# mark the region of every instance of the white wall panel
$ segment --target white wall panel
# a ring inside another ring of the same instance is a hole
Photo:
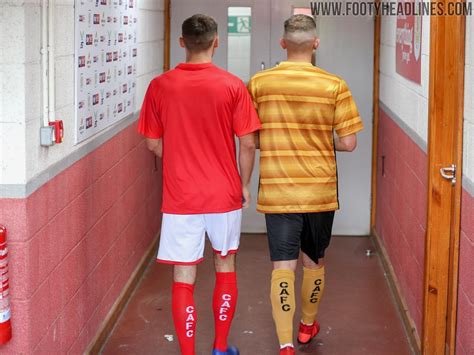
[[[39,129],[42,123],[42,86],[40,46],[41,42],[41,2],[37,0],[0,0],[0,40],[2,44],[0,57],[0,185],[14,185],[27,183],[57,162],[65,158],[88,142],[74,146],[74,0],[56,0],[55,18],[56,84],[56,117],[64,121],[65,139],[63,143],[46,149],[39,145]],[[141,50],[138,55],[143,60],[137,69],[137,99],[136,110],[140,109],[144,93],[151,79],[162,72],[163,62],[164,25],[162,0],[138,0],[139,16],[138,42]]]

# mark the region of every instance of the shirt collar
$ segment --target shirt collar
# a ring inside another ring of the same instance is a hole
[[[197,63],[199,64],[193,63],[182,63],[178,64],[176,68],[178,69],[194,71],[199,70],[210,68],[214,66],[214,64],[210,62],[208,63]]]
[[[299,62],[287,61],[283,61],[278,65],[288,65],[305,66],[313,66],[313,64],[308,62]]]

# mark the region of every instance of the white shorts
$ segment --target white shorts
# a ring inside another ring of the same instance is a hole
[[[178,265],[193,265],[203,261],[206,231],[210,240],[213,250],[223,256],[237,252],[240,240],[242,211],[239,209],[234,211],[223,213],[201,214],[190,214],[186,215],[174,214],[163,214],[160,242],[157,258],[157,262]]]

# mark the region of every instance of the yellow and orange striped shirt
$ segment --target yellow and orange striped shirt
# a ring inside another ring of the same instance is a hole
[[[334,143],[334,132],[340,137],[353,134],[363,129],[363,125],[350,90],[344,80],[309,63],[283,62],[276,67],[257,73],[250,81],[248,87],[262,124],[260,132],[260,183],[257,210],[264,213],[301,213],[331,211],[339,208],[337,189],[337,172]]]

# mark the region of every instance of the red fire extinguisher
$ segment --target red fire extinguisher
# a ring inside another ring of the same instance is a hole
[[[0,225],[0,344],[5,344],[12,338],[11,317],[9,290],[8,265],[8,260],[7,235],[7,231],[5,227]]]

